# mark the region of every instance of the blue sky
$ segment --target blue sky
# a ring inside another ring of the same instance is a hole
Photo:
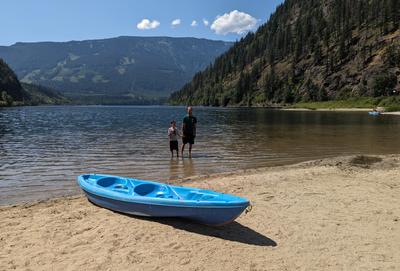
[[[145,0],[33,0],[1,0],[2,15],[0,17],[0,45],[10,45],[16,42],[55,41],[81,40],[113,37],[125,35],[134,36],[158,36],[193,37],[226,40],[237,40],[250,29],[255,29],[268,19],[270,15],[283,0]],[[208,26],[204,24],[203,19],[208,20]],[[175,19],[175,25],[170,25]]]

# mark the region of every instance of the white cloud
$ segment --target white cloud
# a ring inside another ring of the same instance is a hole
[[[255,18],[248,14],[243,12],[239,12],[238,10],[234,10],[221,16],[218,16],[211,25],[211,29],[215,31],[216,34],[225,35],[229,33],[233,33],[242,34],[255,28],[257,21]]]
[[[198,26],[198,24],[196,20],[193,20],[191,24],[192,27],[194,27]]]
[[[160,25],[160,22],[156,20],[151,21],[148,19],[143,19],[142,21],[137,24],[137,28],[141,30],[155,29],[156,28]]]
[[[175,27],[181,24],[181,19],[176,19],[172,21],[171,24],[174,28]]]
[[[209,25],[209,21],[205,19],[202,20],[204,25],[207,26]]]

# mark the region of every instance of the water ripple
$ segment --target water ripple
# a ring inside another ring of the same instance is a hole
[[[289,112],[253,109],[196,108],[195,113],[199,120],[198,135],[194,149],[193,159],[170,159],[169,145],[166,133],[170,120],[177,119],[179,125],[184,113],[184,107],[155,107],[81,106],[60,106],[56,107],[25,107],[0,109],[0,204],[5,204],[70,194],[79,191],[75,182],[76,175],[91,172],[112,174],[164,181],[191,176],[258,167],[292,163],[310,159],[357,153],[392,153],[400,150],[400,144],[398,140],[400,119],[395,116],[383,116],[379,118],[370,118],[367,114],[358,112],[349,113],[341,112]]]

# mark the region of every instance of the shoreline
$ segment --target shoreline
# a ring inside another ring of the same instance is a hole
[[[320,108],[316,109],[300,108],[283,108],[279,110],[286,111],[300,111],[298,112],[307,111],[311,111],[326,112],[370,112],[371,110],[372,109],[362,108]],[[400,115],[400,111],[396,111],[392,112],[382,112],[379,114],[384,115]]]
[[[345,156],[329,157],[323,158],[313,159],[286,164],[266,166],[257,167],[244,169],[240,169],[232,171],[220,172],[208,174],[196,175],[174,179],[167,180],[169,184],[173,185],[182,186],[190,185],[194,183],[205,181],[209,179],[222,178],[233,177],[237,177],[249,174],[255,174],[261,172],[268,171],[273,169],[282,170],[289,168],[301,167],[308,164],[317,162],[330,160],[335,159],[350,159],[348,158],[358,156],[356,155],[347,155]],[[5,204],[0,204],[0,211],[5,208],[30,207],[40,204],[46,203],[54,201],[59,201],[80,198],[86,198],[80,187],[75,183],[79,192],[67,194],[59,196],[51,196],[44,198],[36,199],[28,201],[17,202]],[[400,154],[394,154],[372,155],[381,157],[386,156],[396,156]],[[162,181],[157,180],[158,183]]]
[[[341,108],[332,108],[328,107],[324,108],[305,108],[299,107],[299,108],[287,106],[267,106],[256,105],[252,106],[228,106],[224,107],[202,106],[196,106],[199,107],[203,107],[207,108],[209,107],[216,108],[239,109],[267,109],[271,110],[292,111],[297,111],[301,112],[305,111],[330,112],[368,112],[372,110],[372,108],[361,108],[353,107],[345,108],[347,107]],[[170,105],[166,104],[154,105],[134,105],[136,104],[128,105],[111,105],[105,104],[107,105],[97,104],[43,104],[39,105],[27,105],[5,106],[0,106],[0,108],[10,108],[33,107],[42,107],[65,106],[87,107],[91,106],[96,107],[102,106],[119,107],[138,107],[136,106],[145,107],[160,107],[164,106],[169,107],[185,107],[182,105]],[[394,111],[392,112],[382,112],[381,115],[400,115],[400,111]]]
[[[348,112],[367,112],[371,111],[371,109],[365,108],[319,108],[315,109],[303,108],[282,108],[283,111],[329,111]]]
[[[383,115],[400,115],[400,111],[397,111],[393,112],[385,112],[381,114]]]
[[[181,184],[230,193],[249,198],[253,205],[253,210],[247,214],[243,214],[233,223],[220,228],[212,228],[177,219],[165,219],[145,218],[124,215],[94,206],[81,195],[19,205],[1,206],[0,237],[0,265],[6,269],[21,269],[116,270],[137,269],[190,270],[239,270],[243,269],[262,270],[267,266],[269,270],[295,269],[314,270],[373,269],[394,270],[400,266],[400,200],[399,196],[400,155],[377,155],[373,157],[359,156],[349,156],[314,160],[291,165],[244,170],[240,172],[217,174],[181,180]]]

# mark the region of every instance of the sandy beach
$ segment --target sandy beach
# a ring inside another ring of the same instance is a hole
[[[384,115],[400,115],[400,112],[383,112],[385,113],[381,113]]]
[[[247,270],[400,270],[400,155],[374,157],[349,157],[312,161],[289,166],[259,169],[236,173],[195,178],[177,183],[231,193],[249,198],[253,205],[252,211],[242,215],[232,224],[219,228],[212,228],[176,219],[146,219],[124,215],[94,206],[82,196],[71,197],[15,206],[0,207],[0,270]]]

